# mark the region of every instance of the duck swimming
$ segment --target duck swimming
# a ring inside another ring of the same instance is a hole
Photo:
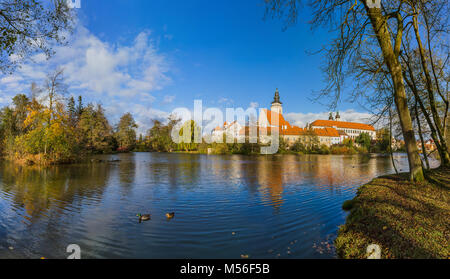
[[[138,217],[139,217],[139,223],[141,223],[143,221],[149,221],[151,219],[151,215],[149,214],[145,214],[143,215],[139,213],[140,214],[135,215]]]
[[[175,213],[173,212],[171,213],[166,213],[167,220],[168,219],[173,219],[175,215]]]

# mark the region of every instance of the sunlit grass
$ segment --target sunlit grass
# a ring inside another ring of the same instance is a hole
[[[385,176],[376,179],[360,188],[356,198],[351,202],[346,201],[345,208],[351,210],[345,225],[340,227],[338,236],[335,242],[339,258],[367,258],[366,251],[368,244],[378,244],[382,250],[382,258],[450,258],[450,169],[441,168],[427,173],[428,182],[420,183],[412,183],[408,181],[406,174]]]

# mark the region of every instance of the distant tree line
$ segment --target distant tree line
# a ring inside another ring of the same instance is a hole
[[[227,143],[225,133],[222,143],[206,143],[207,136],[202,136],[202,143],[194,143],[194,137],[196,129],[200,134],[198,125],[192,120],[186,121],[181,127],[179,133],[181,139],[179,144],[173,142],[171,134],[174,127],[181,121],[172,115],[167,120],[165,124],[159,120],[154,120],[154,124],[145,136],[140,135],[135,151],[144,152],[192,152],[206,154],[241,154],[245,155],[260,154],[261,147],[265,145],[258,139],[257,143],[250,143],[248,136],[243,144],[236,141],[233,143]],[[363,133],[354,140],[350,139],[346,139],[342,144],[329,146],[320,143],[319,139],[316,134],[312,132],[300,138],[292,144],[288,144],[283,137],[279,138],[278,154],[346,154],[389,153],[391,139],[388,128],[380,130],[377,140],[373,140],[369,134]]]

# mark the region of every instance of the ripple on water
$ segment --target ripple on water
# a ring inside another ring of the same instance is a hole
[[[105,160],[118,159],[122,161],[112,164],[92,164],[54,167],[43,170],[16,168],[0,162],[0,258],[35,257],[66,258],[66,245],[73,243],[81,245],[84,257],[91,258],[240,258],[243,254],[252,258],[301,258],[334,257],[332,243],[338,227],[345,221],[346,213],[341,210],[342,201],[353,198],[358,187],[379,175],[393,172],[389,157],[362,158],[358,156],[201,156],[189,154],[161,154],[137,153],[99,157]],[[136,214],[152,213],[152,220],[139,224]],[[167,220],[165,213],[175,211],[175,218]],[[14,245],[14,250],[1,249]],[[403,167],[405,158],[398,158]]]

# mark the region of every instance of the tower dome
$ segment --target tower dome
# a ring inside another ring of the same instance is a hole
[[[280,97],[278,87],[275,92],[274,101],[272,102],[271,111],[276,112],[281,114],[283,113],[282,104],[280,100]]]

